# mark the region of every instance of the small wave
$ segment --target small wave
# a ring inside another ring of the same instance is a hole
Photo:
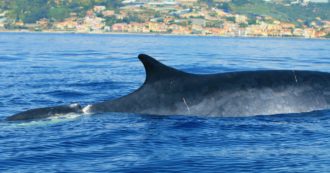
[[[52,91],[44,93],[45,94],[53,97],[60,98],[71,98],[84,97],[86,94],[82,92],[77,91],[65,90],[54,90],[56,91]]]
[[[0,62],[6,62],[17,61],[22,60],[22,58],[17,56],[7,56],[3,55],[1,56],[0,57]]]
[[[80,51],[65,51],[50,53],[51,54],[52,54],[56,56],[65,56],[63,57],[68,56],[87,56],[91,55],[100,56],[105,55],[107,54],[98,51],[90,50],[84,50]]]

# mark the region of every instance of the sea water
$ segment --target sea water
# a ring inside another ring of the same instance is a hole
[[[9,122],[3,121],[7,116],[28,109],[74,103],[85,105],[116,98],[128,94],[141,86],[145,79],[144,68],[137,58],[138,54],[143,53],[151,55],[163,63],[187,72],[204,74],[251,70],[277,69],[330,71],[330,40],[283,38],[235,38],[146,35],[110,35],[62,34],[0,33],[0,172],[159,172],[277,172],[316,172],[330,172],[330,110],[294,114],[232,118],[189,116],[162,116],[120,113],[107,113],[95,115],[72,115],[28,122]]]

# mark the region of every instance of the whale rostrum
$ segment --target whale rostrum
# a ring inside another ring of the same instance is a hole
[[[266,70],[233,72],[213,74],[193,74],[181,71],[165,65],[145,54],[140,54],[138,57],[145,67],[146,77],[144,84],[137,90],[125,96],[112,100],[94,104],[81,108],[78,104],[72,105],[33,109],[8,117],[7,120],[25,120],[55,116],[59,114],[72,113],[88,113],[121,112],[157,115],[179,115],[224,116],[228,117],[239,116],[245,116],[266,115],[296,113],[307,112],[319,110],[330,109],[330,73],[313,71],[281,70]]]
[[[6,120],[13,121],[26,120],[30,120],[46,118],[50,117],[63,115],[71,113],[84,113],[82,112],[82,108],[79,104],[75,103],[76,104],[65,105],[50,107],[33,109],[22,112],[11,116],[6,119]]]

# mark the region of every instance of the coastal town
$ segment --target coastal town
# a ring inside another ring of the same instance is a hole
[[[32,23],[27,23],[21,20],[14,20],[7,17],[8,11],[2,10],[0,14],[0,32],[11,31],[61,32],[80,33],[143,33],[185,35],[220,36],[237,37],[291,37],[314,38],[330,38],[330,20],[317,17],[307,23],[302,19],[297,19],[295,22],[285,21],[266,15],[249,15],[234,13],[223,6],[232,0],[213,0],[218,4],[222,5],[220,8],[211,6],[206,2],[202,2],[198,0],[125,0],[120,2],[121,4],[119,8],[111,9],[104,5],[95,5],[88,9],[83,16],[71,11],[63,20],[54,20],[50,18],[41,18]],[[302,1],[296,0],[283,5],[289,6],[293,5],[308,6],[310,2],[306,0]],[[63,1],[58,0],[54,2],[58,5]],[[330,2],[317,2],[326,4]]]

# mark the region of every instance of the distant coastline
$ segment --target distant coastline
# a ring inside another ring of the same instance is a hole
[[[273,1],[257,0],[253,1],[237,0],[222,0],[218,1],[212,0],[138,0],[123,1],[123,0],[108,1],[104,0],[92,1],[64,1],[50,0],[42,1],[13,0],[9,1],[0,2],[0,32],[31,32],[64,33],[105,34],[128,34],[151,35],[204,36],[234,37],[291,38],[330,38],[330,2],[298,1],[294,0],[284,1]]]
[[[42,31],[19,30],[0,30],[0,33],[22,33],[51,34],[78,34],[99,35],[131,35],[152,36],[175,36],[196,37],[210,37],[231,38],[272,38],[285,39],[289,38],[296,39],[301,39],[322,40],[330,40],[330,38],[322,37],[314,37],[310,38],[294,36],[241,36],[221,35],[212,35],[192,34],[182,34],[162,33],[150,33],[130,32],[84,32],[64,31],[56,31],[52,30]]]

